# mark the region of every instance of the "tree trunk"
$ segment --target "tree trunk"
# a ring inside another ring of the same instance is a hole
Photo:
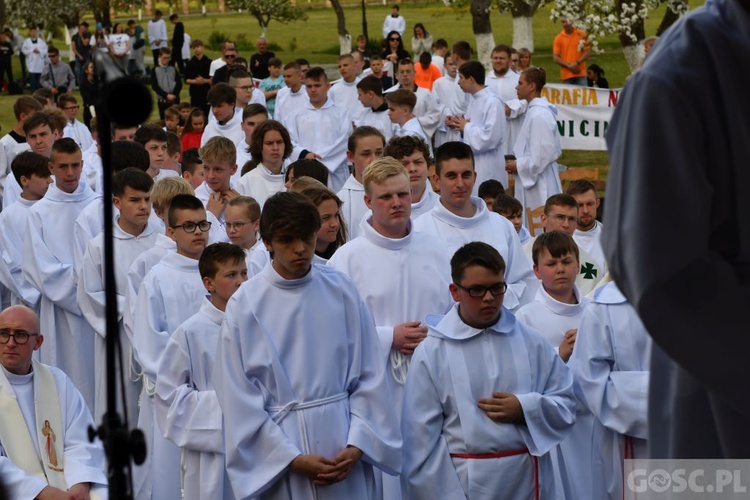
[[[518,17],[513,17],[513,41],[512,46],[517,49],[526,48],[533,53],[534,51],[533,24],[533,16],[520,16]]]
[[[629,36],[623,32],[620,33],[619,37],[623,52],[630,68],[631,72],[640,67],[642,60],[642,52],[641,43],[645,38],[645,29],[643,21],[640,17],[638,22],[632,25],[631,31],[636,37],[635,41]],[[617,14],[621,16],[621,5],[629,0],[618,0],[617,10]],[[637,1],[638,7],[640,7],[641,1]]]
[[[153,17],[154,13],[154,0],[145,0],[145,10],[146,14],[149,18]]]
[[[339,0],[330,0],[332,6],[337,16],[337,30],[340,46],[340,54],[347,54],[351,52],[351,37],[346,29],[345,22],[345,15]]]
[[[660,36],[673,24],[679,19],[680,15],[667,8],[665,12],[664,16],[656,32],[656,36]]]
[[[181,5],[181,14],[185,14],[183,15],[189,14],[189,0],[182,0]]]
[[[491,27],[490,16],[492,4],[490,0],[472,0],[471,7],[473,33],[474,33],[477,44],[477,60],[483,63],[486,68],[491,68],[491,52],[495,45],[495,42]]]
[[[218,9],[220,13],[225,13],[226,11],[226,5],[225,0],[218,0]]]
[[[267,32],[267,26],[262,26],[261,29],[261,33],[260,37],[262,38],[266,38]]]
[[[0,26],[6,26],[8,21],[7,16],[7,8],[5,0],[0,0]]]

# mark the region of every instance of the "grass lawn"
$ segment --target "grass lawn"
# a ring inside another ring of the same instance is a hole
[[[290,24],[282,24],[272,21],[269,27],[267,36],[277,56],[285,62],[302,56],[315,64],[331,64],[336,62],[338,47],[335,12],[329,8],[324,8],[318,3],[300,3],[307,11],[308,19]],[[422,22],[435,39],[444,38],[450,43],[462,39],[475,45],[469,12],[461,13],[439,3],[401,4],[401,14],[407,19],[407,31],[404,38],[408,45],[414,23]],[[181,17],[192,39],[200,38],[207,44],[213,32],[218,32],[239,43],[241,56],[248,57],[254,52],[254,40],[261,33],[257,21],[248,14],[228,14],[190,15]],[[535,51],[533,64],[546,68],[550,82],[559,81],[559,69],[552,61],[551,48],[554,37],[562,28],[549,19],[549,7],[540,9],[534,19]],[[604,52],[593,56],[590,62],[599,64],[603,68],[612,87],[622,86],[629,72],[616,36],[600,40],[600,47]],[[605,178],[608,168],[607,152],[565,151],[560,162],[569,166],[585,166],[600,168],[600,178]],[[512,19],[510,14],[500,14],[494,10],[491,21],[496,42],[510,44],[512,40]],[[377,3],[367,5],[368,32],[372,39],[380,39],[382,20],[390,11],[390,7]],[[1,95],[0,100],[0,124],[3,134],[11,129],[15,121],[12,110],[13,96]],[[354,39],[362,30],[361,6],[355,5],[344,8],[349,32]],[[646,30],[647,36],[654,33],[665,10],[662,6],[647,21]],[[207,52],[212,58],[218,55],[217,47],[211,47]],[[20,75],[17,58],[14,58],[14,75]],[[54,40],[55,45],[61,48],[65,45],[62,40]],[[118,21],[127,20],[131,15],[122,14]],[[182,98],[187,99],[187,86],[183,87]],[[700,4],[695,0],[690,3],[694,7]],[[159,118],[155,109],[152,117]],[[169,9],[159,5],[166,13]]]

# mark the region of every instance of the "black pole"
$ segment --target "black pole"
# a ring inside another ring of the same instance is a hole
[[[103,169],[104,265],[106,336],[106,374],[107,410],[98,429],[89,429],[90,440],[98,435],[103,442],[108,462],[109,498],[127,500],[133,499],[130,459],[137,464],[144,463],[146,450],[144,436],[141,430],[135,428],[130,433],[117,410],[117,358],[119,353],[119,369],[123,370],[122,350],[120,350],[114,255],[111,153],[111,121],[127,126],[135,126],[145,121],[150,114],[153,105],[151,95],[143,84],[123,74],[107,55],[96,50],[94,58],[99,90],[98,100],[95,106]]]
[[[369,47],[369,40],[367,23],[366,14],[366,0],[361,0],[362,14],[362,32],[367,42],[367,46]]]

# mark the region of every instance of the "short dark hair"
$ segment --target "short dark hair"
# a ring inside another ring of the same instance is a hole
[[[198,210],[205,209],[203,203],[198,198],[193,195],[180,194],[173,197],[169,205],[168,218],[168,223],[170,227],[174,227],[177,222],[177,216],[176,212],[179,210]]]
[[[578,209],[578,204],[574,198],[568,194],[561,193],[550,196],[546,201],[544,207],[544,214],[548,216],[553,206],[558,206],[574,208]]]
[[[574,255],[578,261],[580,261],[579,252],[579,248],[571,236],[561,231],[556,230],[541,234],[535,238],[532,248],[532,258],[534,266],[538,266],[538,261],[539,255],[543,249],[547,249],[553,258],[559,258],[569,253]]]
[[[436,48],[447,48],[448,46],[446,39],[440,38],[436,40],[434,45],[435,45]]]
[[[470,159],[473,167],[474,167],[474,155],[470,146],[462,142],[454,141],[443,143],[435,152],[435,171],[438,176],[440,176],[443,162],[452,159]]]
[[[266,107],[258,103],[249,104],[243,108],[242,119],[243,123],[249,117],[258,115],[262,114],[268,117],[268,111]]]
[[[494,198],[492,205],[492,211],[501,215],[523,214],[523,207],[519,200],[512,196],[505,194],[499,194]]]
[[[301,68],[300,64],[296,61],[291,62],[284,65],[283,70],[294,69],[299,71]]]
[[[461,75],[465,78],[473,78],[477,84],[484,85],[485,81],[485,69],[482,63],[478,61],[469,61],[462,64],[458,70]]]
[[[169,18],[170,21],[174,21],[174,20],[178,19],[179,16],[175,13],[174,13],[170,15]]]
[[[566,194],[574,195],[578,195],[583,194],[589,191],[594,191],[595,195],[597,191],[595,185],[592,181],[585,179],[580,179],[571,182],[566,191]]]
[[[112,196],[120,196],[124,195],[126,186],[134,190],[149,193],[154,185],[153,178],[144,171],[133,167],[129,167],[118,172],[113,176],[112,185]]]
[[[305,79],[318,80],[328,81],[327,75],[322,67],[316,66],[308,69],[305,75]]]
[[[356,88],[365,92],[371,91],[380,96],[383,94],[383,90],[382,81],[378,78],[372,75],[368,75],[356,84]]]
[[[385,148],[386,142],[385,136],[377,129],[373,127],[369,126],[361,126],[354,129],[354,131],[350,135],[348,139],[347,146],[348,151],[355,152],[357,144],[360,138],[375,136],[379,137],[383,143],[383,147]]]
[[[170,157],[174,155],[182,152],[182,143],[180,138],[175,132],[167,131],[167,153]]]
[[[168,47],[163,47],[159,49],[159,55],[171,55],[172,53],[172,49]]]
[[[77,103],[75,96],[65,93],[61,93],[57,99],[57,103],[58,107],[63,108],[66,104],[73,103]]]
[[[26,119],[23,124],[23,128],[24,134],[28,135],[32,130],[40,126],[47,125],[53,133],[56,129],[56,125],[55,122],[50,114],[44,111],[37,111]]]
[[[276,57],[273,57],[268,60],[268,67],[279,67],[279,69],[282,65],[282,60]]]
[[[457,284],[462,280],[466,268],[473,266],[479,266],[489,270],[497,274],[504,274],[506,267],[504,259],[496,249],[487,243],[481,242],[470,242],[461,247],[455,252],[450,261],[452,281]]]
[[[235,79],[235,80],[247,78],[252,78],[251,73],[247,71],[243,66],[236,67],[233,65],[228,75],[228,79]]]
[[[461,60],[467,61],[471,59],[473,51],[469,42],[465,41],[458,41],[453,44],[452,50],[453,54],[457,56]]]
[[[388,103],[397,106],[403,106],[408,108],[411,112],[416,105],[417,99],[416,94],[410,90],[403,88],[385,94],[385,98]]]
[[[57,47],[50,45],[48,48],[47,52],[51,55],[58,54],[60,53],[59,49]]]
[[[151,123],[143,126],[138,129],[135,134],[134,141],[144,146],[150,141],[162,142],[166,143],[168,140],[167,133],[160,125]]]
[[[210,106],[217,106],[228,103],[233,105],[236,101],[236,90],[228,84],[223,82],[221,82],[214,85],[209,91],[207,95],[207,101]]]
[[[144,172],[150,167],[150,157],[148,152],[143,145],[137,142],[129,141],[117,141],[112,143],[111,148],[111,167],[113,172],[118,172],[127,168],[135,168]]]
[[[198,267],[201,278],[213,278],[219,270],[219,266],[223,264],[237,264],[245,260],[245,253],[243,249],[237,245],[224,242],[218,242],[207,246],[201,255],[198,262]]]
[[[28,96],[20,96],[15,100],[13,107],[14,115],[17,121],[20,120],[22,114],[28,115],[37,111],[41,111],[43,108],[42,104],[37,100],[32,97]]]
[[[432,161],[428,144],[420,137],[411,135],[407,135],[405,136],[394,136],[388,143],[384,151],[384,156],[389,156],[399,160],[414,153],[416,151],[421,152],[429,165]]]
[[[260,222],[260,232],[263,240],[266,244],[270,243],[281,234],[301,238],[305,238],[316,234],[321,226],[321,219],[317,207],[306,197],[300,193],[292,192],[278,192],[266,200],[262,212]]]
[[[81,151],[79,145],[71,138],[61,138],[54,141],[52,146],[50,159],[54,158],[55,153],[74,154]]]
[[[527,83],[531,83],[535,84],[537,92],[541,92],[546,83],[546,73],[544,69],[540,67],[529,67],[522,72],[522,76],[524,76]]]
[[[499,195],[505,192],[503,185],[498,181],[494,179],[489,179],[482,182],[478,189],[478,197],[483,199],[488,197],[494,199]]]
[[[110,127],[111,135],[114,136],[116,131],[119,130],[126,130],[134,128],[138,129],[138,126],[127,125],[123,125],[115,122],[111,122]],[[91,127],[92,129],[95,127]]]
[[[511,54],[512,49],[510,46],[502,44],[498,44],[500,45],[497,45],[493,48],[492,53],[505,52],[509,57]]]
[[[329,170],[325,165],[319,161],[314,159],[302,159],[294,162],[289,165],[285,176],[285,181],[289,181],[289,176],[292,171],[294,172],[295,179],[304,176],[311,177],[319,181],[326,186],[328,182]]]
[[[51,174],[49,170],[49,159],[38,153],[31,151],[24,151],[15,156],[11,164],[11,171],[18,184],[21,185],[21,176],[30,179],[33,174],[42,178],[48,178]]]
[[[189,172],[191,175],[194,174],[196,169],[198,165],[203,163],[198,148],[191,148],[184,151],[182,155],[181,169],[181,173]]]
[[[310,65],[309,61],[307,59],[303,58],[299,58],[294,61],[300,65],[300,66],[305,65],[309,67]]]

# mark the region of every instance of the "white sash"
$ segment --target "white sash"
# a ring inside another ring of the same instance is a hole
[[[15,395],[9,385],[5,386],[11,391],[0,390],[0,440],[9,459],[28,474],[43,479],[51,486],[67,491],[68,487],[64,477],[64,434],[58,394],[54,376],[48,367],[32,359],[36,425],[40,451],[43,459],[40,461],[29,432],[18,432],[27,427]]]

